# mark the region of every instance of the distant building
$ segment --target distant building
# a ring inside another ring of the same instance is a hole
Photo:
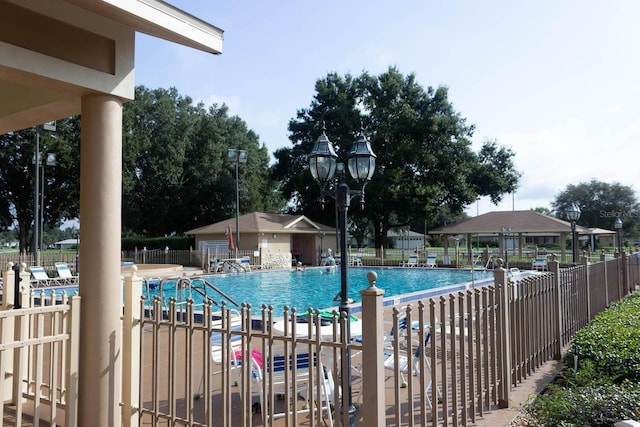
[[[65,250],[66,249],[74,249],[78,247],[79,245],[79,239],[66,239],[54,243],[54,247],[57,249]]]
[[[336,228],[312,221],[303,215],[295,215],[275,213],[254,212],[239,216],[238,222],[240,237],[238,251],[256,251],[262,259],[263,255],[285,254],[293,256],[294,250],[298,254],[297,260],[302,261],[306,265],[316,265],[320,263],[322,254],[330,247],[336,252]],[[196,247],[201,250],[208,250],[214,253],[228,253],[231,246],[230,239],[235,245],[236,223],[236,217],[221,221],[184,232],[194,236]]]

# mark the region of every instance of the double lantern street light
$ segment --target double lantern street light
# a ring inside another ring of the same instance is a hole
[[[578,261],[578,252],[576,230],[576,223],[580,216],[581,212],[578,206],[574,202],[566,212],[567,217],[571,223],[572,241],[572,253],[573,261],[574,266]]]
[[[350,340],[350,306],[348,296],[348,289],[347,224],[347,213],[352,197],[360,197],[361,209],[364,209],[364,190],[366,185],[371,179],[374,173],[376,156],[373,152],[369,143],[364,136],[362,127],[349,155],[347,163],[350,175],[358,184],[360,190],[351,190],[345,181],[344,164],[337,161],[338,157],[325,132],[324,123],[322,131],[308,157],[310,171],[314,179],[320,184],[322,197],[328,196],[335,199],[337,211],[340,239],[340,263],[341,283],[339,311],[346,322],[346,333],[341,335],[342,344],[341,351],[341,383],[343,391],[347,390],[347,399],[343,398],[341,410],[343,415],[348,412],[348,426],[356,426],[355,408],[352,401],[351,378],[351,363],[350,350],[346,345]]]

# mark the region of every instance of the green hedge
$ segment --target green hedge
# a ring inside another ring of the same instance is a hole
[[[527,407],[521,425],[532,426],[613,426],[616,422],[627,419],[640,420],[640,334],[640,294],[634,294],[612,305],[608,309],[598,315],[586,326],[577,333],[564,360],[565,367],[553,383]],[[578,369],[574,370],[576,357]]]
[[[619,383],[625,380],[640,381],[640,294],[634,294],[614,304],[598,315],[586,326],[577,333],[565,358],[566,366],[573,366],[574,355],[578,357],[579,363],[586,360],[591,361],[597,371],[615,383]]]

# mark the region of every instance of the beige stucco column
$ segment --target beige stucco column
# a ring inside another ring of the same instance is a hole
[[[80,253],[81,273],[78,292],[82,298],[79,382],[79,426],[108,427],[121,425],[121,411],[119,406],[121,395],[121,344],[122,288],[120,269],[122,129],[122,105],[119,99],[106,95],[90,95],[82,98],[80,221]]]

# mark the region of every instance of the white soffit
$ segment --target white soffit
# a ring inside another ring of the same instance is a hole
[[[223,30],[177,8],[165,2],[158,0],[66,0],[67,2],[110,18],[130,26],[136,31],[211,53],[222,54]]]

